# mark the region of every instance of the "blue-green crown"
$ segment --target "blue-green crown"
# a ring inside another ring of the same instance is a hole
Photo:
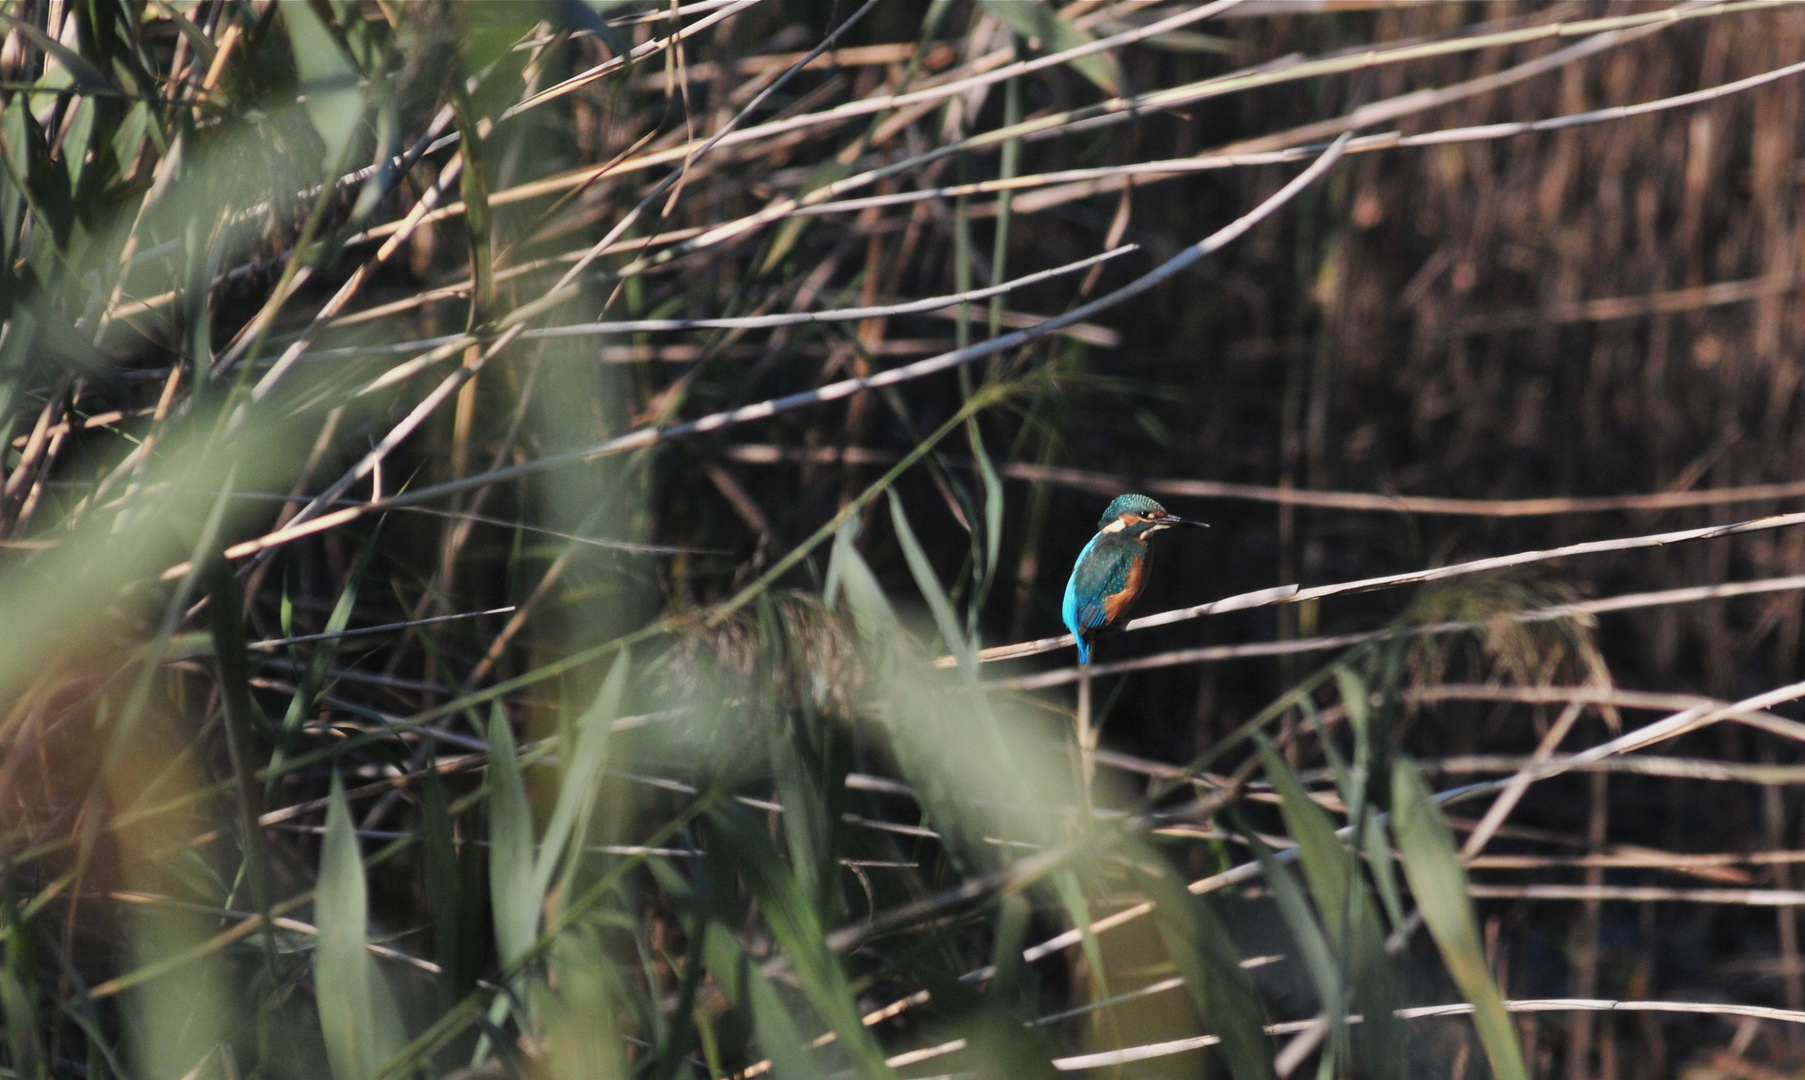
[[[1124,494],[1117,497],[1108,505],[1097,526],[1101,529],[1116,521],[1122,514],[1132,514],[1144,516],[1154,513],[1166,513],[1165,509],[1156,501],[1146,496],[1137,494]]]

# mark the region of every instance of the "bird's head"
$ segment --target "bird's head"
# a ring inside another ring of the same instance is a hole
[[[1124,533],[1140,539],[1162,529],[1177,526],[1208,528],[1207,523],[1181,518],[1171,514],[1152,498],[1136,494],[1125,494],[1117,497],[1108,506],[1099,522],[1099,531],[1107,533]]]

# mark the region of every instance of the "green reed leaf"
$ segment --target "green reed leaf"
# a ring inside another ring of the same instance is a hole
[[[536,892],[532,819],[511,726],[499,704],[493,710],[489,729],[490,753],[489,785],[490,867],[490,893],[498,952],[504,964],[511,965],[527,953],[535,939],[543,894]]]
[[[455,841],[453,820],[442,779],[436,771],[429,771],[422,784],[421,821],[424,894],[433,932],[434,956],[441,969],[437,995],[440,1007],[449,1007],[474,985],[475,972],[465,934],[465,891],[460,857]],[[475,859],[475,850],[466,852],[462,858]]]
[[[1527,1080],[1528,1073],[1511,1021],[1487,965],[1464,872],[1451,834],[1428,787],[1414,763],[1401,755],[1394,763],[1392,774],[1393,826],[1406,877],[1422,916],[1460,993],[1475,1007],[1474,1024],[1497,1080]]]
[[[608,756],[613,721],[619,716],[631,665],[630,650],[621,650],[588,709],[574,723],[571,733],[575,745],[561,748],[565,756],[558,797],[549,818],[534,869],[532,890],[542,904],[556,869],[563,867],[561,879],[566,888],[581,858]]]
[[[1376,816],[1368,816],[1362,824],[1362,851],[1388,919],[1394,929],[1402,924],[1405,917],[1391,847],[1382,821]]]
[[[38,1035],[38,1015],[25,986],[12,970],[0,966],[0,1011],[3,1015],[12,1073],[23,1080],[38,1080],[49,1075]]]
[[[36,46],[55,58],[83,91],[104,94],[115,89],[104,73],[80,53],[58,41],[27,21],[0,12],[0,25],[16,30]]]
[[[332,665],[338,656],[343,639],[339,637],[329,637],[316,644],[312,655],[297,684],[281,725],[285,740],[292,737],[312,713]],[[323,632],[332,635],[340,634],[346,629],[357,602],[358,592],[376,550],[380,528],[371,531],[364,544],[328,619]],[[271,760],[272,767],[280,767],[285,756],[279,749]],[[293,632],[285,626],[285,633]]]
[[[727,927],[712,920],[707,926],[704,955],[711,976],[732,1004],[751,1015],[755,1045],[773,1061],[775,1075],[796,1080],[823,1080],[823,1075],[815,1061],[813,1050],[785,1006],[775,987],[762,975]]]
[[[857,549],[856,542],[859,531],[859,518],[848,519],[835,534],[831,568],[851,614],[862,636],[872,642],[887,640],[889,636],[898,632],[896,613],[875,574]],[[831,603],[834,594],[830,591],[828,597]]]
[[[1305,877],[1330,941],[1338,951],[1345,948],[1347,939],[1345,915],[1351,888],[1352,854],[1336,835],[1334,827],[1321,807],[1314,802],[1270,742],[1262,735],[1257,741],[1266,773],[1281,801],[1280,808],[1289,833],[1298,844]]]
[[[844,972],[826,942],[825,935],[794,875],[783,862],[771,838],[743,806],[731,802],[712,808],[706,816],[709,850],[742,875],[775,939],[794,970],[805,996],[831,1027],[860,1075],[875,1080],[892,1077],[874,1037],[861,1021],[857,1003]]]
[[[1037,42],[1044,52],[1060,52],[1086,44],[1094,39],[1088,32],[1060,18],[1053,4],[1040,0],[980,0],[985,11],[1031,42]],[[1113,95],[1121,92],[1120,70],[1114,59],[1106,54],[1098,53],[1071,61],[1071,67],[1106,92]]]
[[[967,655],[971,650],[958,622],[952,603],[909,524],[900,499],[893,490],[887,490],[893,524],[907,563],[918,587],[927,603],[949,651],[961,658],[962,667],[971,667]]]
[[[1005,501],[1002,481],[984,444],[978,419],[974,417],[966,424],[973,457],[982,481],[982,497],[983,525],[980,535],[973,538],[974,584],[967,612],[967,635],[976,642],[980,616],[999,567]]]
[[[1346,981],[1338,949],[1333,947],[1307,897],[1290,870],[1275,859],[1270,849],[1243,820],[1236,823],[1262,867],[1264,877],[1309,978],[1331,1023],[1331,1039],[1339,1046],[1344,1036],[1340,1029],[1346,1025]]]
[[[1264,1008],[1229,934],[1206,899],[1192,895],[1161,859],[1151,855],[1130,861],[1141,889],[1154,904],[1154,918],[1168,955],[1183,978],[1205,1030],[1218,1034],[1230,1071],[1237,1080],[1273,1080],[1273,1041],[1262,1029],[1266,1021]]]
[[[632,1074],[625,1059],[626,1042],[621,1036],[617,1002],[620,979],[616,965],[603,943],[599,926],[582,924],[560,935],[551,949],[547,964],[556,975],[555,986],[546,988],[540,996],[550,1064],[549,1075],[557,1080],[623,1080]]]
[[[315,954],[315,979],[321,1030],[334,1080],[364,1080],[375,1075],[407,1042],[395,1000],[368,950],[366,885],[364,868],[342,783],[334,772],[322,847],[315,907],[320,934]]]
[[[845,916],[844,892],[840,887],[839,847],[848,765],[840,730],[831,718],[822,716],[805,694],[794,708],[787,710],[772,723],[767,742],[778,797],[785,809],[783,834],[797,880],[823,925],[834,925]],[[774,651],[787,647],[769,601],[761,600],[760,608]],[[787,663],[774,652],[772,663]]]
[[[281,6],[289,29],[296,66],[300,76],[307,114],[325,146],[324,162],[337,162],[358,126],[363,110],[360,72],[309,3],[292,3]]]

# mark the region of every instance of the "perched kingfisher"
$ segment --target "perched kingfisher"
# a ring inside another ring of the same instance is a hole
[[[1080,552],[1064,593],[1063,620],[1075,637],[1081,664],[1088,664],[1093,637],[1118,623],[1137,599],[1146,582],[1149,556],[1148,535],[1173,526],[1208,528],[1207,523],[1179,518],[1167,512],[1159,503],[1141,494],[1123,494],[1114,499],[1102,514],[1097,533]]]

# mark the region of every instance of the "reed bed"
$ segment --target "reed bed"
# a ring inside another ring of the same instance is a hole
[[[570,0],[3,0],[0,43],[0,1073],[13,1077],[648,1078],[1351,1076],[1771,1077],[1805,1068],[1805,964],[1800,961],[1805,424],[1801,424],[1805,9],[1767,2],[1407,4],[1381,0],[699,0],[662,6]],[[1144,612],[1078,670],[1054,602],[1103,501],[1124,489],[1151,492],[1215,529],[1162,547]]]

